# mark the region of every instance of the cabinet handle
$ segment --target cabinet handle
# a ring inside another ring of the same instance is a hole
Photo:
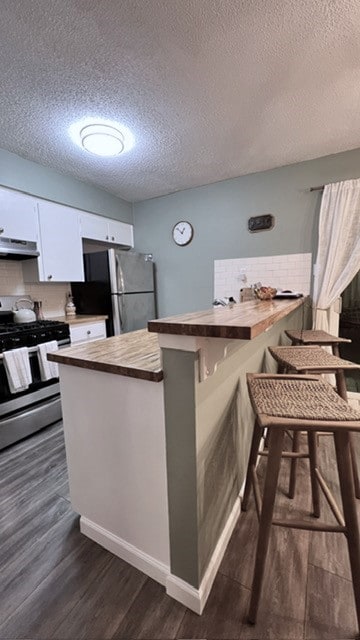
[[[87,335],[90,335],[91,334],[91,330],[87,330]]]
[[[106,239],[107,240],[109,240],[109,236],[107,234]]]
[[[115,239],[113,235],[111,239],[112,239],[113,242]]]
[[[54,277],[52,275],[48,275],[48,280],[50,280]]]
[[[4,228],[0,228],[0,233],[1,235],[4,231]]]

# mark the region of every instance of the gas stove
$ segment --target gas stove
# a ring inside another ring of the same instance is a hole
[[[70,343],[70,336],[69,325],[60,321],[44,320],[27,323],[22,323],[6,322],[0,324],[0,354],[4,351],[22,347],[32,347],[51,340],[56,340],[59,345]]]

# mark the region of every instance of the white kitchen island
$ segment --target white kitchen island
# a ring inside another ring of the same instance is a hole
[[[163,373],[160,366],[160,351],[157,337],[143,330],[117,337],[64,349],[58,355],[66,450],[72,507],[81,515],[80,526],[84,534],[163,584],[169,572],[169,539],[165,444]]]
[[[245,378],[247,371],[262,371],[266,346],[279,344],[285,329],[307,326],[304,300],[253,302],[150,322],[149,329],[66,349],[48,356],[59,364],[71,501],[74,509],[81,514],[80,526],[83,533],[164,585],[168,594],[198,613],[202,612],[227,544],[240,513],[240,497],[245,474],[253,424],[253,416],[247,393]]]

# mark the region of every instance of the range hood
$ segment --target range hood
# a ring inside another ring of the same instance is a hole
[[[22,260],[34,258],[38,257],[40,255],[38,250],[36,242],[22,240],[9,238],[0,237],[0,259],[17,260]]]

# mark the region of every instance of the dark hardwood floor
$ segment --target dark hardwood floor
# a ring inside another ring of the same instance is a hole
[[[338,535],[273,528],[262,600],[257,624],[254,628],[246,624],[257,530],[257,523],[253,507],[240,518],[225,555],[203,615],[198,616],[167,596],[163,587],[81,535],[78,528],[78,516],[71,510],[67,482],[65,454],[61,425],[57,424],[0,453],[0,640],[36,640],[171,639],[259,639],[293,640],[302,638],[317,640],[355,638],[356,623],[345,537]],[[306,461],[299,463],[297,498],[291,502],[284,496],[288,475],[288,461],[283,461],[276,511],[283,516],[297,509],[305,515],[310,509],[309,482]],[[337,491],[331,438],[322,437],[321,442],[322,468]],[[326,504],[321,501],[325,520],[333,521]]]

